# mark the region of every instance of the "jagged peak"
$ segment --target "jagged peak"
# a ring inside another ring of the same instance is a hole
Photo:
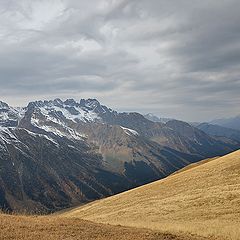
[[[10,109],[9,105],[6,103],[2,101],[0,101],[0,109]]]
[[[64,102],[64,104],[70,106],[75,106],[79,104],[73,99],[71,97],[70,99],[66,99]]]
[[[53,103],[57,104],[61,104],[62,106],[63,102],[60,98],[57,98],[53,100]]]
[[[36,107],[42,107],[44,104],[44,102],[40,100],[38,101],[33,101],[29,102],[27,108]]]
[[[93,99],[89,98],[87,99],[81,99],[80,101],[80,105],[86,107],[92,108],[94,107],[101,106],[100,102],[96,99]]]
[[[80,106],[83,107],[84,107],[97,113],[101,113],[112,112],[114,111],[112,109],[107,107],[103,105],[101,105],[101,104],[97,99],[93,98],[89,98],[87,99],[81,99],[80,102]]]
[[[97,113],[95,114],[114,113],[116,112],[111,109],[101,104],[98,100],[94,98],[82,99],[78,102],[74,99],[72,98],[66,99],[64,102],[61,98],[57,98],[53,100],[46,100],[42,101],[42,100],[30,102],[27,107],[27,109],[44,108],[54,108],[55,106],[61,108],[70,110],[69,109],[71,108],[73,112],[74,110],[73,108],[77,109],[80,108],[84,111],[91,111]]]

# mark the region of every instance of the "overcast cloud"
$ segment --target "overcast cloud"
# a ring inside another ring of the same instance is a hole
[[[165,116],[194,121],[200,121],[240,114],[240,0],[234,0],[87,0],[0,0],[0,99],[14,106],[23,106],[29,101],[40,99],[69,98],[79,99],[89,97],[96,97],[104,104],[118,110],[125,111],[138,111],[144,113],[152,112],[160,116]]]

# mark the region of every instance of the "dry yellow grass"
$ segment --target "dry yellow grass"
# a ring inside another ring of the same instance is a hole
[[[65,216],[71,218],[76,217],[101,223],[107,223],[115,225],[131,226],[133,227],[154,229],[163,232],[180,233],[191,233],[210,238],[213,236],[217,239],[230,239],[235,240],[240,239],[240,150],[230,154],[178,173],[161,180],[129,191],[101,200],[91,203],[63,214]]]
[[[195,163],[190,164],[183,168],[179,170],[174,172],[175,173],[170,174],[172,175],[179,174],[177,173],[183,172],[187,170],[191,169],[206,163],[216,159],[220,157],[218,156],[219,157],[208,158]]]
[[[151,240],[200,240],[199,238],[192,236],[176,236],[172,234],[165,234],[154,231],[148,230],[117,226],[106,225],[88,222],[80,219],[68,218],[50,215],[51,216],[17,216],[2,214],[0,214],[0,240],[5,240],[78,240]]]

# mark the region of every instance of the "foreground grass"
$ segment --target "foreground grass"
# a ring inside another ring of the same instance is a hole
[[[239,240],[240,238],[240,150],[233,153],[190,168],[161,180],[129,191],[121,194],[91,203],[63,214],[65,217],[77,217],[96,222],[127,226],[157,230],[164,232],[179,233],[190,233],[209,238]]]
[[[200,239],[193,236],[177,236],[170,234],[163,234],[155,231],[125,227],[99,224],[86,221],[79,219],[61,217],[50,215],[52,216],[19,216],[0,214],[0,239],[4,240],[74,240],[78,239],[85,240],[133,240],[198,240]]]

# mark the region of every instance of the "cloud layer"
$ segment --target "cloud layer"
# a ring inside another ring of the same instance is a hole
[[[160,0],[41,0],[33,1],[29,0],[0,0],[0,87],[1,99],[7,101],[13,105],[25,105],[29,100],[60,97],[64,98],[73,97],[77,99],[84,97],[96,97],[105,104],[115,109],[129,111],[152,112],[160,116],[169,116],[188,120],[201,121],[213,118],[239,114],[240,110],[240,16],[239,12],[240,4],[239,0],[213,0],[209,1],[187,0],[174,0],[170,1]]]

